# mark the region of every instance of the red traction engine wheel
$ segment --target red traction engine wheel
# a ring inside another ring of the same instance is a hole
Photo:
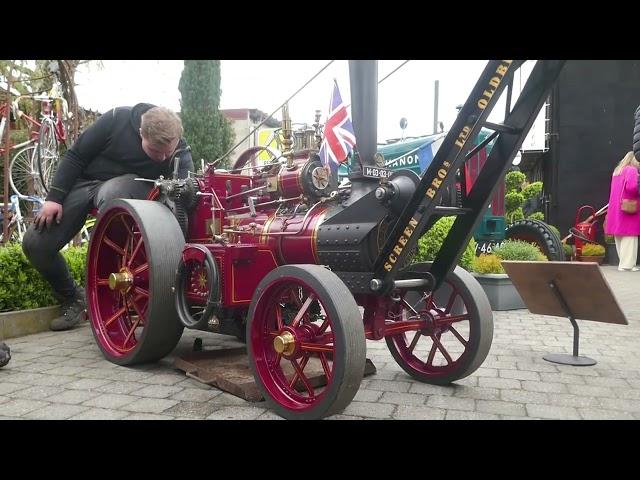
[[[173,350],[180,338],[183,328],[177,317],[172,289],[176,272],[184,244],[182,232],[173,214],[163,204],[142,200],[117,199],[110,202],[99,217],[89,245],[87,265],[87,304],[91,327],[99,347],[107,360],[120,365],[130,365],[158,360]]]
[[[248,316],[246,337],[250,364],[257,385],[270,407],[281,416],[288,419],[317,419],[339,412],[349,404],[357,392],[363,376],[366,358],[366,345],[363,322],[356,302],[343,283],[333,272],[317,265],[284,265],[270,272],[260,283],[253,297]]]
[[[387,330],[391,335],[385,337],[389,350],[399,366],[415,379],[429,384],[446,385],[471,374],[481,365],[490,350],[493,334],[493,317],[490,305],[482,288],[472,276],[462,268],[456,266],[438,289],[433,292],[426,292],[416,289],[396,290],[392,308],[387,313]],[[399,278],[415,278],[410,272],[427,272],[430,268],[430,263],[425,262],[412,265],[400,274]],[[403,332],[393,335],[394,325],[388,321],[397,322]],[[417,329],[409,330],[399,322],[415,323]]]

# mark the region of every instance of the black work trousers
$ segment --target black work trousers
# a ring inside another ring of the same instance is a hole
[[[144,199],[153,187],[152,183],[133,180],[138,176],[134,174],[127,174],[105,181],[79,179],[65,198],[63,204],[63,213],[59,224],[54,221],[49,228],[44,228],[42,232],[37,231],[34,225],[30,226],[24,237],[22,245],[24,253],[31,263],[49,283],[57,297],[61,300],[75,297],[77,286],[72,277],[67,264],[59,251],[80,232],[91,210],[97,208],[99,213],[109,200],[116,198],[125,198]]]

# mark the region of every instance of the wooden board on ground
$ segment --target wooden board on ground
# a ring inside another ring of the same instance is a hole
[[[555,261],[541,262],[517,261],[502,261],[503,266],[528,309],[533,313],[537,314],[566,317],[567,313],[549,286],[551,282],[555,284],[567,303],[575,319],[589,320],[601,322],[627,325],[628,322],[598,264],[594,262],[559,262]]]
[[[255,383],[252,372],[249,367],[246,348],[241,348],[215,350],[195,351],[181,357],[177,357],[174,362],[174,367],[184,371],[187,376],[201,382],[215,387],[251,402],[261,401],[263,397]],[[304,370],[313,388],[326,384],[322,367],[318,359],[312,358]],[[364,376],[376,373],[376,368],[370,360],[366,359]],[[295,372],[289,361],[282,365],[288,366],[287,376],[290,380]],[[299,383],[298,390],[304,390],[303,386]]]

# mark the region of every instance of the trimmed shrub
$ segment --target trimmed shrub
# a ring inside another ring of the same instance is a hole
[[[524,197],[521,193],[515,192],[511,192],[505,195],[505,210],[508,212],[512,212],[523,206],[524,201]]]
[[[548,261],[547,257],[543,254],[537,246],[520,240],[514,240],[508,239],[501,245],[495,247],[494,254],[502,260],[527,261]]]
[[[522,186],[526,179],[526,175],[524,173],[517,171],[512,171],[507,173],[505,177],[505,193],[520,192],[522,188]]]
[[[542,212],[535,212],[530,215],[526,218],[542,221],[544,221],[544,213]]]
[[[581,256],[604,256],[605,252],[604,246],[597,244],[590,244],[590,243],[583,246],[581,250]]]
[[[426,234],[421,237],[418,242],[418,249],[411,263],[430,261],[434,260],[455,220],[455,216],[447,216],[439,219]],[[458,264],[467,271],[471,271],[472,267],[472,263],[475,257],[476,241],[472,238],[461,256]]]
[[[480,274],[500,274],[505,272],[501,264],[500,258],[493,254],[482,254],[475,258],[473,262],[473,271]]]
[[[522,193],[525,199],[526,200],[531,198],[538,197],[542,194],[543,182],[539,181],[530,184],[526,187],[522,189]]]
[[[0,311],[11,311],[43,307],[58,304],[49,285],[31,265],[23,253],[21,244],[10,244],[4,247],[0,247],[0,269],[2,276],[0,283]],[[79,247],[71,247],[61,253],[67,262],[73,277],[79,285],[84,285],[85,263],[87,245]]]

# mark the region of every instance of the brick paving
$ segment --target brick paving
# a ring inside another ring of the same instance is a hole
[[[377,375],[365,377],[353,402],[343,411],[329,419],[415,419],[438,420],[527,419],[640,419],[640,272],[619,272],[613,267],[604,266],[603,271],[629,321],[627,326],[580,321],[580,354],[597,360],[597,366],[575,367],[548,363],[541,357],[546,353],[572,353],[572,326],[566,318],[535,315],[526,310],[494,312],[494,340],[486,361],[474,374],[447,387],[423,384],[411,378],[395,363],[384,342],[367,342],[367,355],[376,365]],[[279,418],[262,403],[248,402],[187,377],[183,372],[172,367],[174,355],[189,352],[196,336],[202,337],[206,348],[228,348],[241,346],[233,337],[186,331],[173,354],[154,364],[129,368],[117,366],[105,360],[96,344],[88,324],[67,332],[45,332],[7,340],[14,358],[0,372],[0,419],[261,419],[274,420]]]

